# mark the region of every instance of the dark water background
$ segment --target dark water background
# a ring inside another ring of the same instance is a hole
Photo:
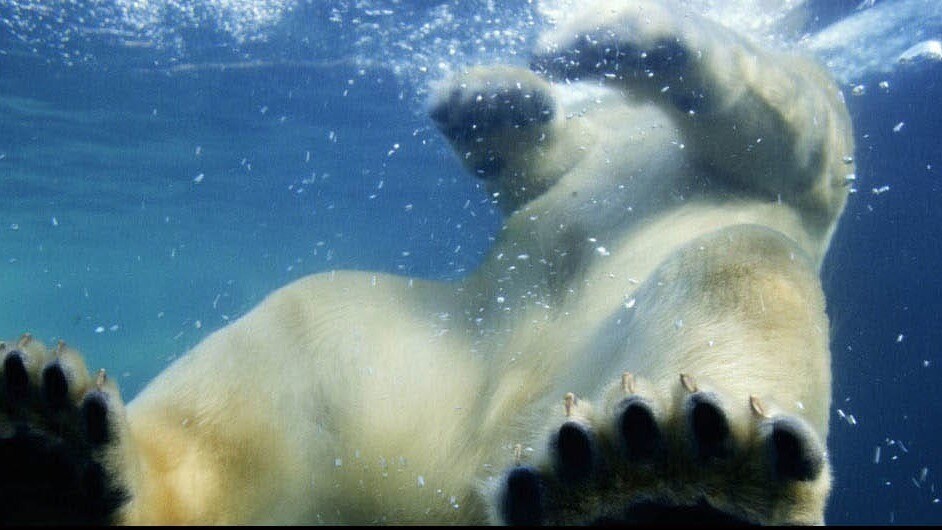
[[[260,301],[270,291],[306,274],[337,268],[371,269],[432,278],[458,278],[475,268],[500,228],[501,219],[474,181],[463,172],[423,113],[427,85],[450,69],[497,58],[513,61],[543,22],[527,2],[329,2],[257,2],[258,8],[292,6],[277,23],[259,26],[223,8],[240,2],[164,2],[155,21],[127,23],[119,2],[84,1],[58,12],[59,2],[0,2],[0,335],[10,338],[27,329],[50,344],[61,336],[85,352],[90,367],[107,366],[129,400],[171,360]],[[942,132],[942,63],[930,62],[842,80],[857,131],[858,193],[852,196],[823,271],[832,322],[835,384],[830,450],[836,483],[827,515],[830,523],[942,523],[942,429],[939,425],[942,312]],[[856,14],[860,1],[813,2],[809,31]],[[865,94],[850,97],[852,85],[866,85]]]

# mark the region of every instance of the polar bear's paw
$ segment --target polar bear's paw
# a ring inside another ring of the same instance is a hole
[[[61,342],[53,350],[47,348],[27,334],[14,343],[0,343],[0,510],[0,522],[5,524],[30,522],[101,524],[111,522],[128,497],[114,468],[122,460],[115,453],[122,450],[124,417],[123,406],[115,386],[102,371],[95,377],[90,376],[80,355]]]
[[[568,393],[559,426],[549,435],[546,451],[534,465],[519,465],[506,472],[496,493],[497,518],[511,524],[576,524],[630,522],[671,522],[777,524],[823,523],[823,496],[818,493],[828,487],[829,476],[823,444],[801,417],[774,413],[756,396],[737,396],[734,400],[710,389],[700,388],[690,376],[683,375],[667,401],[646,384],[626,374],[617,391],[609,392],[601,414],[593,414],[590,404]]]
[[[497,130],[508,128],[521,129],[549,122],[554,116],[554,103],[547,84],[529,71],[517,68],[499,66],[476,68],[450,82],[448,87],[441,89],[432,105],[430,115],[450,139],[474,139],[491,135]]]
[[[830,225],[843,208],[847,194],[845,175],[852,175],[853,134],[843,96],[826,71],[812,59],[761,48],[733,30],[667,0],[626,0],[616,3],[600,1],[596,7],[582,9],[540,39],[531,66],[553,82],[596,81],[633,99],[655,103],[676,118],[696,156],[717,173],[766,195],[768,199],[781,200],[815,212]]]
[[[498,66],[475,68],[451,81],[437,90],[430,108],[430,115],[444,135],[465,155],[465,162],[479,178],[494,178],[507,166],[507,157],[520,155],[507,145],[531,145],[540,141],[544,127],[554,119],[556,110],[550,86],[532,72],[518,68]]]
[[[737,67],[741,56],[749,56],[753,61],[759,52],[732,32],[694,13],[682,12],[684,8],[661,1],[647,0],[631,0],[612,7],[607,4],[600,10],[586,9],[542,37],[533,61],[533,67],[555,80],[601,79],[616,85],[624,85],[644,96],[665,99],[684,112],[703,112],[724,104],[730,90],[738,93],[744,81],[741,76],[728,76],[723,73]]]

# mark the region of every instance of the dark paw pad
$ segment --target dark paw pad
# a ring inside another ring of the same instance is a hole
[[[493,152],[488,152],[478,165],[477,163],[474,168],[474,172],[477,177],[487,180],[498,176],[503,170],[505,166],[504,159],[499,155]]]
[[[696,504],[689,506],[681,506],[648,501],[638,503],[631,506],[627,509],[617,518],[608,518],[593,522],[595,526],[610,526],[630,524],[635,525],[675,525],[679,527],[696,526],[715,526],[720,527],[753,526],[750,522],[716,509],[702,500]]]
[[[119,507],[127,501],[127,493],[117,486],[101,465],[88,457],[82,447],[60,438],[31,431],[21,425],[12,437],[0,439],[0,500],[0,524],[108,524]]]
[[[617,416],[617,430],[624,448],[628,460],[635,462],[652,458],[661,447],[661,434],[653,412],[649,405],[642,398],[632,397],[624,400],[621,406],[621,412]]]
[[[642,51],[641,55],[642,63],[646,69],[653,72],[678,74],[688,66],[689,58],[688,47],[675,38],[673,39],[664,39]]]
[[[640,78],[659,77],[678,78],[689,65],[689,55],[687,47],[676,38],[668,38],[644,45],[618,36],[606,31],[584,35],[576,41],[563,47],[561,51],[537,56],[530,64],[533,69],[561,78],[577,79],[583,76],[595,78],[602,76],[613,77],[623,79],[627,77]]]
[[[543,519],[543,486],[539,475],[534,469],[527,467],[516,467],[509,472],[507,476],[501,504],[501,515],[505,523],[509,525],[536,525],[541,523]]]
[[[63,410],[70,404],[69,397],[69,386],[68,379],[60,363],[58,362],[53,362],[44,369],[42,375],[42,389],[43,395],[50,407],[54,410]]]
[[[15,404],[26,399],[29,389],[29,377],[24,362],[23,356],[21,352],[16,350],[9,352],[4,360],[4,366],[3,379],[7,403]]]
[[[578,482],[590,477],[593,468],[595,457],[595,450],[593,436],[587,427],[576,422],[570,421],[561,426],[554,441],[555,470],[560,479],[569,482]]]
[[[550,53],[534,58],[530,67],[556,80],[605,79],[625,83],[650,95],[665,98],[672,105],[684,111],[704,112],[711,108],[711,102],[706,99],[693,55],[687,43],[676,37],[664,38],[651,43],[643,44],[606,32],[584,36],[557,53]]]
[[[435,103],[430,110],[430,116],[444,134],[453,141],[472,141],[478,138],[485,137],[501,129],[520,129],[549,122],[555,115],[552,97],[540,90],[497,85],[492,87],[484,86],[477,90],[470,88],[454,88],[448,96]]]
[[[787,417],[774,420],[768,439],[768,444],[773,471],[776,477],[783,480],[811,481],[817,478],[823,469],[824,461],[822,451],[815,442],[810,432],[796,420]]]
[[[697,458],[702,460],[721,459],[729,456],[732,451],[732,440],[730,428],[726,416],[715,397],[707,393],[698,392],[690,397],[687,408],[689,426],[692,437]]]
[[[84,425],[84,429],[90,443],[95,446],[99,446],[108,442],[111,438],[111,434],[109,429],[107,397],[103,392],[96,391],[88,394],[83,402],[81,411]]]

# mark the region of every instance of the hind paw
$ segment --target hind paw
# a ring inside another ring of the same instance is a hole
[[[497,493],[498,518],[508,524],[575,524],[629,522],[668,522],[794,524],[823,523],[824,500],[830,482],[823,443],[802,418],[778,413],[755,396],[725,396],[720,391],[702,387],[685,374],[666,397],[652,387],[626,374],[621,383],[608,392],[602,412],[595,414],[590,404],[567,394],[559,423],[545,442],[545,451],[532,466],[520,464],[506,472]]]
[[[16,342],[0,343],[0,486],[0,522],[5,523],[59,523],[70,522],[98,524],[111,522],[128,497],[116,468],[124,445],[124,409],[117,389],[102,370],[94,378],[89,374],[80,355],[60,341],[55,349],[49,349],[26,333]]]

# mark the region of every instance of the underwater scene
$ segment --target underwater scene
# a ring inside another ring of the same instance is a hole
[[[467,172],[429,116],[429,99],[438,83],[471,66],[499,63],[526,67],[537,35],[581,3],[575,0],[0,0],[0,337],[10,339],[28,331],[49,345],[61,338],[82,351],[90,369],[105,367],[128,402],[155,376],[207,336],[245,314],[276,289],[312,273],[344,269],[369,270],[437,280],[461,280],[477,268],[499,235],[505,218],[482,183]],[[831,524],[942,524],[942,203],[942,3],[934,0],[687,0],[684,7],[735,28],[762,44],[814,54],[838,81],[853,120],[856,144],[854,186],[821,271],[831,329],[833,396],[827,445],[834,478],[825,521]]]

